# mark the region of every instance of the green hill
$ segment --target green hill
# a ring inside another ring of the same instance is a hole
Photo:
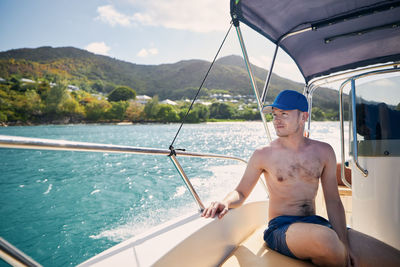
[[[40,47],[35,49],[25,48],[0,52],[0,78],[4,79],[0,84],[0,122],[47,123],[130,120],[135,121],[179,121],[188,109],[184,105],[176,108],[162,107],[155,103],[152,108],[145,108],[126,103],[125,104],[111,103],[92,94],[99,92],[107,95],[116,88],[126,86],[135,90],[138,95],[145,94],[151,96],[158,95],[160,100],[165,99],[179,100],[186,98],[192,99],[211,63],[203,60],[186,60],[171,64],[149,65],[139,65],[104,56],[91,53],[85,50],[69,47],[54,48],[50,47]],[[239,56],[232,55],[218,59],[212,69],[199,96],[206,97],[216,92],[227,92],[233,95],[254,95],[243,59]],[[254,111],[254,105],[248,104],[239,112],[234,104],[214,105],[210,107],[198,107],[191,116],[191,122],[204,121],[211,119],[259,119],[259,114]],[[319,120],[330,119],[338,119],[338,94],[336,90],[318,90],[313,99],[313,119]],[[302,91],[304,85],[273,74],[267,100],[271,102],[280,91],[286,89]],[[258,89],[262,90],[267,73],[265,69],[252,65]],[[67,84],[78,87],[82,90],[71,95],[64,93]],[[21,78],[30,79],[40,83],[28,84],[21,82]],[[51,88],[50,83],[62,86]]]
[[[209,66],[210,62],[202,60],[186,60],[171,64],[151,65],[139,65],[104,56],[94,54],[87,51],[71,47],[54,48],[50,47],[41,47],[33,49],[24,48],[11,50],[0,53],[0,77],[7,79],[14,75],[35,80],[44,79],[50,81],[67,80],[69,84],[75,85],[87,91],[108,93],[117,85],[125,85],[134,89],[138,94],[159,95],[160,99],[168,98],[177,99],[184,97],[191,98],[200,84]],[[208,89],[226,90],[233,94],[249,95],[253,93],[250,84],[247,72],[242,57],[232,55],[217,60],[204,86]],[[273,74],[268,100],[272,100],[279,90],[287,89],[302,90],[304,85]],[[321,107],[336,108],[338,103],[337,91],[325,90],[314,98],[313,105]],[[253,65],[253,69],[259,90],[262,90],[267,72],[266,70]]]

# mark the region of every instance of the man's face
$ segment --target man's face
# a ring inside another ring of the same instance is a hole
[[[298,110],[282,110],[277,108],[273,108],[272,111],[274,128],[275,128],[277,136],[282,137],[286,137],[289,135],[294,134],[299,132],[303,133],[304,128],[304,124],[306,117],[307,112],[302,112]]]

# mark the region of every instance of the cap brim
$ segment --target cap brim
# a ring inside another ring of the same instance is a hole
[[[262,112],[265,114],[272,113],[272,108],[275,108],[273,107],[283,110],[293,110],[293,108],[290,108],[286,106],[277,104],[270,104],[272,105],[267,105],[263,107]]]
[[[262,109],[262,113],[267,114],[272,113],[272,106],[270,105],[266,106],[265,105]]]

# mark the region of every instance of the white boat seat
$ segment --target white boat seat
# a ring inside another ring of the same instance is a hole
[[[263,239],[263,233],[267,226],[265,225],[260,227],[235,249],[226,259],[221,265],[221,267],[232,267],[243,266],[247,267],[256,266],[261,266],[265,267],[270,266],[283,266],[287,267],[296,266],[316,266],[309,262],[298,260],[285,256],[267,247]]]

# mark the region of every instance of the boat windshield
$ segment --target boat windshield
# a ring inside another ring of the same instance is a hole
[[[362,78],[356,81],[356,122],[358,147],[360,156],[396,156],[400,155],[400,72],[390,74],[376,75],[372,77]]]

